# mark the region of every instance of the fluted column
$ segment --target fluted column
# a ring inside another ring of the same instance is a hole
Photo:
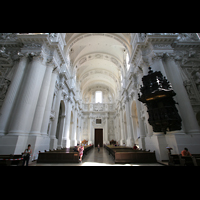
[[[53,65],[48,62],[47,65],[43,81],[42,86],[40,92],[39,98],[38,100],[36,109],[33,121],[32,126],[30,133],[30,134],[35,135],[37,135],[41,133],[40,131],[42,126],[43,118],[47,101],[48,94],[50,85],[51,78],[53,67],[54,69],[54,65]]]
[[[138,116],[138,123],[139,123],[140,137],[139,135],[140,139],[139,142],[140,140],[140,147],[142,147],[142,149],[145,149],[145,145],[144,140],[145,136],[145,132],[143,120],[141,118],[141,112],[140,114],[141,107],[141,103],[138,101],[136,101],[137,112]]]
[[[70,120],[72,107],[72,103],[73,103],[72,99],[70,95],[72,93],[69,93],[69,95],[67,99],[67,102],[66,111],[67,109],[66,114],[67,112],[66,117],[65,129],[62,142],[62,146],[65,148],[70,148],[70,137],[69,139],[70,131]]]
[[[80,143],[80,133],[81,119],[81,115],[82,114],[78,113],[78,118],[77,131],[77,143],[81,144]]]
[[[28,69],[25,75],[26,79],[24,80],[23,87],[20,92],[20,98],[16,104],[14,115],[12,122],[11,122],[9,134],[16,135],[22,134],[26,134],[30,131],[37,103],[42,83],[46,67],[43,61],[44,60],[43,55],[34,53],[30,55],[32,55],[32,59],[28,66]]]
[[[105,119],[105,130],[104,137],[105,135],[104,143],[107,143],[105,144],[109,143],[108,138],[108,115],[106,112]]]
[[[134,144],[133,133],[132,135],[131,125],[130,116],[131,118],[130,109],[130,103],[129,98],[127,95],[125,101],[126,117],[127,133],[127,138],[128,136],[127,141],[127,146],[128,146],[132,147]]]
[[[94,135],[92,123],[93,118],[92,113],[90,113],[89,120],[89,139],[88,144],[92,144],[93,142],[93,135]]]
[[[63,115],[59,116],[60,118],[60,122],[59,127],[60,125],[59,131],[57,144],[57,148],[60,149],[63,147],[62,144],[63,136],[65,128],[66,116],[65,114],[61,114]]]
[[[63,83],[60,83],[60,84],[56,100],[55,105],[55,117],[53,123],[52,121],[52,126],[50,136],[50,149],[56,149],[57,147],[57,143],[56,134],[58,119],[60,105],[62,92],[63,87]]]
[[[168,55],[165,61],[168,74],[169,74],[169,80],[171,83],[173,88],[176,93],[176,98],[178,102],[178,107],[180,108],[180,112],[179,110],[182,119],[185,130],[188,133],[200,133],[200,129],[197,121],[189,98],[186,90],[183,84],[183,81],[181,77],[180,71],[172,56]]]
[[[147,134],[146,135],[150,137],[153,135],[153,129],[151,125],[150,125],[148,121],[149,117],[149,115],[147,111],[147,107],[142,104],[141,107],[143,108],[144,112],[144,123],[146,123],[147,130]],[[140,81],[141,84],[142,76],[143,75],[144,76],[148,75],[149,67],[150,66],[148,62],[142,62],[141,65],[143,72],[143,74],[141,75],[140,76],[141,80]],[[160,60],[159,61],[160,63]]]
[[[73,121],[74,123],[73,124],[73,128],[71,140],[71,146],[76,146],[77,144],[77,137],[76,139],[77,133],[77,111],[78,113],[77,103],[75,103],[74,113],[74,117]]]
[[[165,55],[162,51],[161,53],[154,53],[154,55],[150,58],[152,59],[151,66],[152,70],[155,71],[161,71],[162,75],[166,77],[167,77],[165,69],[162,61],[164,55]]]
[[[17,97],[18,92],[19,92],[22,81],[25,71],[26,65],[27,67],[27,63],[28,59],[26,54],[25,56],[22,56],[19,61],[15,61],[14,67],[16,67],[15,73],[13,78],[9,87],[4,101],[1,109],[0,116],[0,135],[4,135],[4,134],[7,130],[7,126],[9,123],[11,117],[10,117],[13,110],[15,101]]]
[[[121,102],[120,104],[120,112],[119,110],[120,114],[120,120],[121,134],[120,145],[124,145],[123,144],[125,141],[124,132],[123,125],[124,127],[123,122],[123,112]]]
[[[48,124],[49,122],[51,112],[53,97],[55,88],[55,84],[60,68],[56,68],[58,69],[54,70],[51,76],[51,80],[49,88],[48,97],[47,97],[45,109],[42,122],[41,130],[41,134],[43,135],[47,135]],[[55,105],[55,102],[54,103]]]
[[[84,122],[84,117],[82,113],[81,117],[81,121],[80,134],[80,139],[82,142],[83,138],[83,134],[84,128],[83,130]]]
[[[153,134],[153,129],[151,125],[150,125],[148,121],[149,117],[149,115],[147,111],[147,107],[142,104],[141,106],[143,107],[144,111],[144,118],[145,116],[144,122],[146,123],[147,131],[147,136],[151,137]]]

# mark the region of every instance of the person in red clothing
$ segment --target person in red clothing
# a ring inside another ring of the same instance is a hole
[[[82,146],[78,147],[79,154],[80,158],[79,161],[82,162],[82,158],[84,149],[84,146],[80,145]]]
[[[137,144],[134,144],[133,149],[136,150],[138,149],[136,145]]]
[[[192,156],[190,152],[189,152],[187,148],[184,148],[184,149],[181,153],[182,156]]]

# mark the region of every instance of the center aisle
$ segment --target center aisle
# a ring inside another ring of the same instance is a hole
[[[91,165],[89,166],[94,165],[111,165],[115,164],[114,161],[114,160],[111,155],[109,155],[106,149],[102,147],[101,146],[100,151],[99,153],[97,147],[96,147],[94,148],[90,151],[89,152],[85,157],[83,160],[82,166]]]
[[[92,149],[91,149],[87,154],[83,160],[82,163],[59,163],[55,164],[55,163],[50,164],[40,163],[37,164],[36,162],[29,164],[31,166],[164,166],[160,164],[159,163],[147,164],[115,164],[114,161],[113,157],[110,155],[108,153],[106,149],[102,147],[100,148],[100,152],[98,152],[97,147]]]

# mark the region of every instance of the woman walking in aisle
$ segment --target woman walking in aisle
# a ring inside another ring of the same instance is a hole
[[[82,162],[82,158],[84,149],[84,146],[80,145],[82,146],[78,147],[79,155],[80,158],[79,161]]]
[[[98,154],[100,150],[100,145],[98,143]]]

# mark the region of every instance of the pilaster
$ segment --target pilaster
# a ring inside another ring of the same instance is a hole
[[[91,134],[92,130],[91,132],[92,128],[92,120],[93,116],[92,118],[92,113],[90,113],[88,119],[89,117],[88,123],[89,121],[88,126],[88,137],[89,141],[88,139],[88,144],[92,144],[93,143],[92,140],[92,135]]]
[[[127,97],[126,95],[125,99],[124,103],[125,102],[126,118],[127,134],[128,138],[127,139],[127,146],[133,147],[134,145],[134,141],[131,127],[131,123],[130,119],[131,115],[130,110],[130,103],[128,95]]]
[[[74,116],[73,120],[74,124],[73,122],[73,127],[71,139],[70,144],[71,142],[71,146],[76,146],[77,144],[77,113],[78,111],[77,104],[75,101],[74,111],[74,115],[73,118]]]
[[[58,120],[59,111],[61,98],[62,93],[63,85],[64,84],[60,83],[58,92],[55,105],[55,118],[52,123],[52,126],[50,136],[50,149],[56,149],[57,147],[56,131]]]
[[[124,133],[123,122],[123,114],[122,105],[121,102],[119,106],[120,120],[121,134],[120,141],[120,145],[124,145],[123,144],[125,141]]]
[[[66,108],[66,119],[68,120],[66,120],[64,133],[62,141],[62,146],[65,148],[70,148],[70,137],[69,139],[70,133],[70,119],[72,107],[72,103],[73,103],[70,97],[70,93],[68,97],[67,96],[66,105],[67,105]]]

